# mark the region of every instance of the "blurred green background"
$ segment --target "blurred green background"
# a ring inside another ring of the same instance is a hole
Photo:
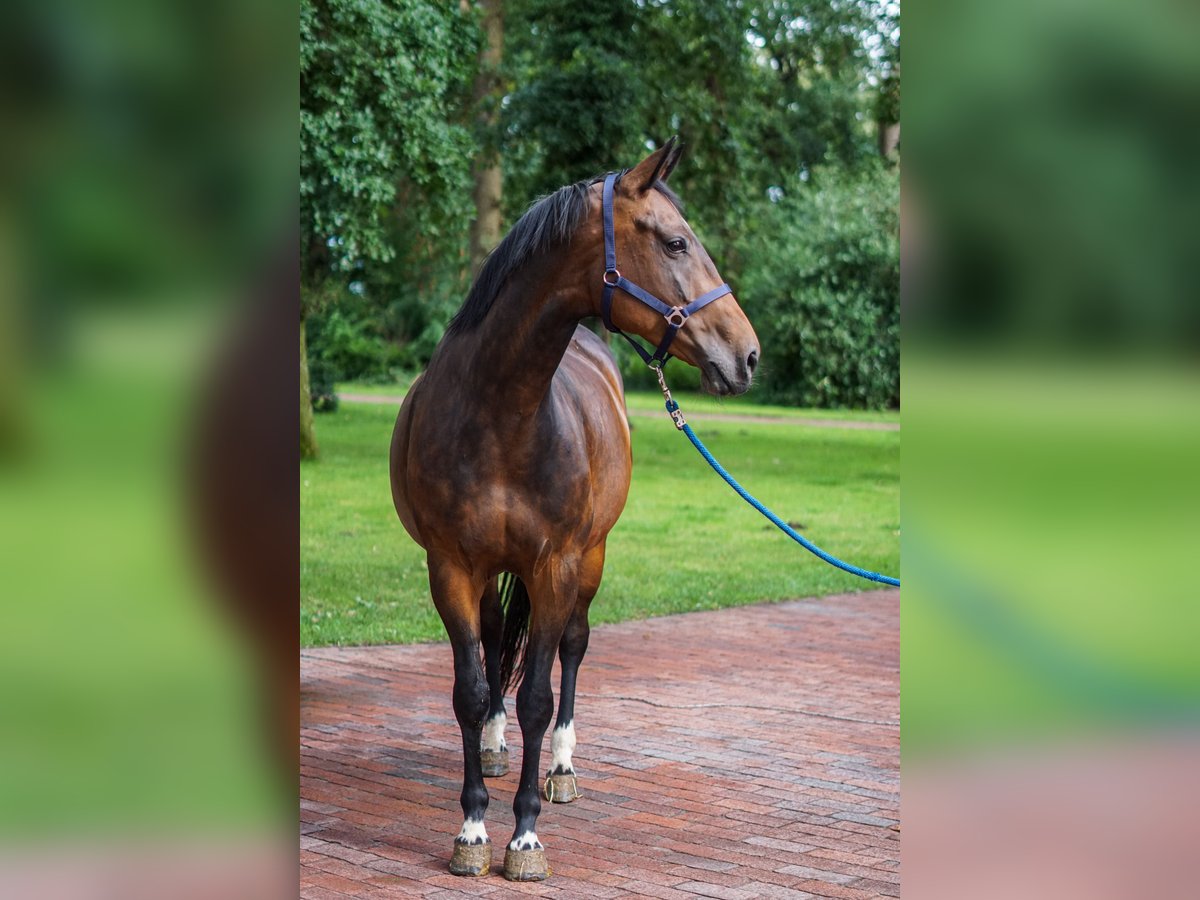
[[[205,571],[186,508],[182,437],[192,424],[191,383],[203,358],[197,351],[198,330],[215,331],[209,314],[174,313],[151,323],[145,310],[135,318],[75,318],[71,324],[70,367],[44,374],[27,396],[31,409],[30,448],[24,457],[0,469],[0,555],[3,560],[4,625],[0,632],[0,833],[14,839],[69,834],[98,837],[118,833],[149,834],[163,825],[219,833],[228,827],[254,835],[277,820],[280,781],[261,739],[261,705],[251,648],[214,604],[214,584]]]
[[[1188,897],[1196,891],[1188,853],[1200,706],[1200,616],[1194,563],[1200,539],[1200,441],[1196,237],[1200,232],[1200,124],[1193,112],[1200,100],[1200,6],[1165,2],[918,2],[905,4],[902,227],[904,463],[901,721],[904,781],[904,894],[922,897]]]
[[[12,845],[72,846],[81,857],[103,842],[128,854],[112,871],[81,878],[89,891],[129,896],[110,884],[113,870],[135,880],[148,860],[166,859],[141,848],[184,842],[184,857],[203,856],[232,834],[252,854],[295,814],[291,778],[266,741],[262,659],[238,622],[209,556],[199,548],[194,476],[202,398],[224,351],[266,303],[269,265],[293,244],[296,166],[295,11],[258,1],[187,6],[130,0],[94,3],[13,0],[0,11],[0,415],[0,832],[5,840],[0,883],[23,854],[9,852]],[[18,893],[54,897],[61,888],[43,891],[31,880]],[[294,376],[279,408],[294,404]],[[294,373],[293,340],[281,361]],[[49,867],[64,880],[72,869],[66,863]],[[282,488],[294,497],[294,479],[285,475]]]
[[[936,759],[939,752],[1103,733],[1110,729],[1193,726],[1200,710],[1200,618],[1193,567],[1200,532],[1200,429],[1197,357],[1200,317],[1195,284],[1196,235],[1200,233],[1200,124],[1191,112],[1200,96],[1200,58],[1193,52],[1200,18],[1194,6],[1169,4],[973,3],[914,4],[906,10],[905,181],[903,208],[905,464],[903,646],[903,736],[906,759]]]

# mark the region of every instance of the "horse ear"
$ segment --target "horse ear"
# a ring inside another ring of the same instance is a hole
[[[644,193],[650,190],[657,180],[666,180],[678,160],[682,147],[677,145],[677,136],[672,136],[669,140],[629,171],[626,177],[632,190],[638,193]]]
[[[659,180],[666,182],[682,156],[684,145],[677,141],[677,137],[673,137],[674,146],[662,170],[658,176]]]

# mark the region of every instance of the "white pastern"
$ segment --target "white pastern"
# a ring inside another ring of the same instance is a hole
[[[466,819],[459,834],[455,840],[459,843],[474,845],[480,845],[488,842],[488,836],[483,821],[479,820]]]
[[[544,849],[535,832],[528,831],[515,838],[509,843],[509,849],[514,850],[527,850]]]
[[[550,769],[551,773],[560,772],[573,773],[572,758],[573,752],[576,746],[576,736],[572,720],[565,725],[555,728],[552,735],[552,759]]]
[[[481,740],[481,749],[486,750],[499,751],[507,749],[504,736],[507,720],[506,714],[502,712],[485,722]]]

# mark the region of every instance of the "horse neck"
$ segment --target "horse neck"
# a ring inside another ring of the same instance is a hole
[[[460,385],[480,406],[494,414],[503,408],[506,420],[519,421],[537,412],[549,390],[554,375],[568,347],[579,321],[591,312],[584,280],[569,261],[545,259],[531,262],[508,279],[485,319],[472,331],[459,337],[452,349]]]

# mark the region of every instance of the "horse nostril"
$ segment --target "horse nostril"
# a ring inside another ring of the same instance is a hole
[[[748,356],[746,362],[748,369],[751,374],[754,372],[759,360],[759,354],[757,349],[751,351]]]

